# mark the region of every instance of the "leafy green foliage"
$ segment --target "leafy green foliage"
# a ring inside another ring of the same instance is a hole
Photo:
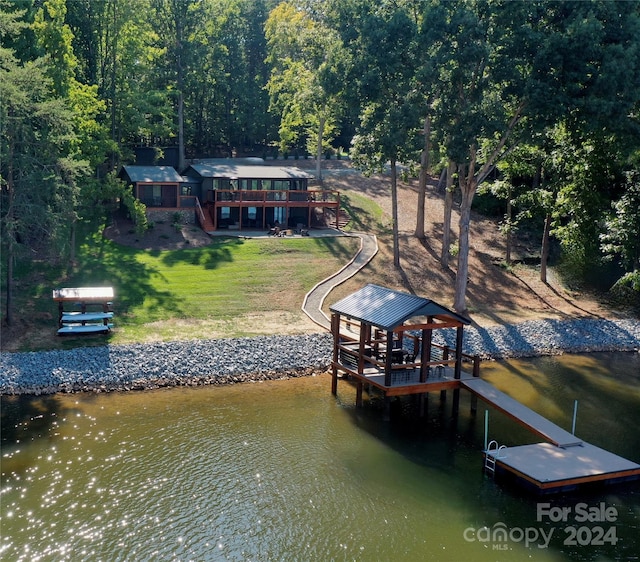
[[[543,238],[555,237],[578,271],[589,274],[605,255],[633,270],[637,222],[635,187],[623,178],[640,139],[640,4],[620,0],[507,2],[416,0],[316,0],[281,2],[265,0],[0,0],[0,92],[2,239],[4,254],[27,259],[38,251],[72,252],[75,226],[121,198],[142,228],[146,219],[143,207],[124,192],[112,176],[124,161],[131,162],[137,145],[161,149],[178,143],[189,159],[250,152],[266,156],[266,147],[278,143],[280,149],[327,153],[335,137],[346,147],[353,137],[352,154],[355,165],[368,172],[394,169],[398,163],[410,168],[426,145],[441,167],[453,162],[462,204],[457,307],[464,308],[468,222],[475,193],[497,168],[497,182],[484,187],[508,207],[502,230],[509,234],[526,219],[547,217]]]
[[[627,272],[636,274],[630,276],[626,281],[636,290],[640,290],[638,275],[640,271],[640,171],[635,171],[627,174],[625,191],[621,198],[612,203],[612,213],[605,222],[604,232],[600,237],[604,254],[610,259],[618,259]]]
[[[280,149],[284,152],[302,145],[320,161],[321,154],[328,150],[334,137],[342,108],[342,100],[344,88],[344,76],[348,63],[347,55],[336,32],[291,3],[283,2],[271,12],[265,27],[269,55],[267,60],[272,64],[271,76],[267,85],[271,101],[271,110],[280,115]]]

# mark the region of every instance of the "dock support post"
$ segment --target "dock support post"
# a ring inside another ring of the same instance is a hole
[[[448,361],[449,357],[449,348],[446,344],[443,348],[442,354],[442,358],[443,362],[444,362]],[[446,390],[441,390],[440,393],[440,398],[441,402],[447,401],[446,400]]]
[[[487,451],[488,445],[488,431],[489,411],[485,409],[484,435],[484,451]]]
[[[459,407],[460,389],[456,387],[453,391],[453,397],[452,414],[454,418],[457,418],[459,411]]]
[[[480,374],[480,359],[478,355],[474,355],[473,360],[473,377],[479,378]],[[471,413],[475,414],[477,411],[477,396],[473,393],[471,394],[470,405]]]
[[[428,393],[423,393],[418,395],[419,405],[419,416],[420,418],[424,418],[426,414],[427,408]]]
[[[340,314],[333,313],[331,319],[331,329],[333,336],[333,351],[332,374],[332,380],[331,391],[333,395],[337,395],[337,387],[338,373],[337,364],[339,356],[338,351],[340,336]]]
[[[391,403],[391,399],[385,394],[383,402],[384,405],[383,410],[383,421],[387,422],[390,421]]]
[[[578,400],[574,400],[574,408],[572,426],[572,435],[575,435],[575,431],[577,415],[578,404]]]
[[[359,379],[356,386],[356,407],[360,408],[361,407],[362,407],[363,402],[362,398],[363,392],[363,384]]]
[[[454,379],[461,379],[462,350],[463,342],[463,327],[459,326],[456,331],[456,350],[454,374]]]

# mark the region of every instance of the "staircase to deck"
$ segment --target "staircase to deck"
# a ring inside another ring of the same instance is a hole
[[[206,232],[211,232],[214,230],[214,226],[212,218],[209,211],[209,207],[202,208],[198,200],[196,198],[196,214],[198,218],[198,221],[202,229]]]
[[[337,223],[337,227],[342,230],[350,221],[350,216],[344,210],[340,209],[338,216]],[[328,226],[332,227],[336,227],[336,215],[334,209],[328,209],[326,212],[326,219]]]

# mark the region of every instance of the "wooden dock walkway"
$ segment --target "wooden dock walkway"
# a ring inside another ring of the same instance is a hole
[[[579,445],[583,442],[574,435],[558,426],[494,387],[489,383],[479,378],[466,378],[461,381],[461,386],[465,388],[531,431],[552,444],[559,447],[567,447]]]
[[[484,452],[485,460],[485,469],[491,472],[509,475],[527,484],[540,493],[567,491],[587,484],[602,483],[611,483],[636,480],[640,477],[640,465],[581,440],[494,387],[489,383],[476,377],[461,380],[461,387],[465,388],[518,423],[549,442],[510,447],[498,446],[494,440]]]

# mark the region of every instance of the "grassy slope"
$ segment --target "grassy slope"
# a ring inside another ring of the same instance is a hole
[[[20,311],[21,350],[105,343],[105,337],[67,338],[54,337],[58,306],[51,300],[51,289],[57,286],[114,286],[116,297],[114,301],[116,330],[107,338],[112,344],[157,339],[180,339],[200,337],[251,335],[276,331],[290,332],[287,324],[299,324],[304,314],[299,310],[304,296],[315,284],[340,268],[357,251],[358,240],[344,237],[332,238],[266,239],[214,238],[209,246],[161,252],[148,252],[119,245],[96,234],[86,237],[78,252],[78,266],[67,276],[47,263],[32,263],[29,271],[25,272],[16,295],[17,307]]]

